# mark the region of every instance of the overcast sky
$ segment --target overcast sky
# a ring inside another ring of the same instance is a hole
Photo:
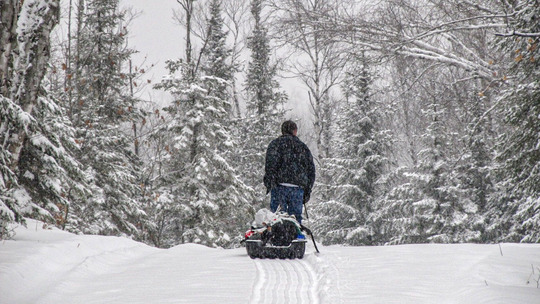
[[[146,65],[156,64],[150,71],[147,76],[155,83],[159,82],[161,76],[167,73],[165,66],[165,60],[183,58],[184,54],[184,29],[173,20],[173,9],[178,10],[180,7],[176,0],[121,0],[122,5],[126,7],[131,7],[140,14],[132,23],[129,30],[129,44],[140,53],[134,55],[134,62],[142,63],[146,55]],[[298,108],[306,108],[306,104],[302,104],[301,100],[306,99],[307,95],[305,88],[301,88],[296,81],[290,79],[286,80],[281,79],[282,87],[287,91],[292,102],[290,107],[295,108],[295,112],[304,112],[306,111]],[[168,98],[166,94],[154,92],[154,99],[161,98]],[[146,99],[149,93],[144,93],[142,97]]]
[[[128,38],[130,46],[139,52],[133,56],[133,64],[139,66],[147,57],[144,66],[156,65],[147,72],[144,79],[150,79],[153,84],[158,83],[163,75],[168,74],[164,64],[167,59],[176,59],[184,57],[184,42],[185,30],[173,18],[173,9],[177,11],[180,7],[176,0],[120,0],[122,6],[126,8],[130,7],[139,14],[130,25]],[[287,107],[292,110],[289,114],[290,118],[300,119],[300,125],[311,125],[305,118],[310,116],[306,88],[296,80],[290,79],[278,79],[289,97],[289,103]],[[151,89],[149,84],[142,92],[140,97],[161,104],[165,104],[172,100],[171,96],[165,92]]]
[[[153,84],[158,83],[162,76],[166,74],[165,63],[166,59],[174,59],[181,58],[184,52],[183,39],[183,30],[173,19],[173,9],[178,9],[179,5],[175,0],[121,0],[121,4],[126,8],[130,7],[139,14],[133,21],[129,29],[129,43],[132,48],[139,52],[133,56],[133,63],[139,66],[145,61],[143,68],[155,64],[145,75],[145,79],[150,79]],[[160,92],[153,91],[151,97],[149,88],[140,96],[146,99],[152,99],[157,102],[161,99],[169,99],[168,94],[164,94]]]

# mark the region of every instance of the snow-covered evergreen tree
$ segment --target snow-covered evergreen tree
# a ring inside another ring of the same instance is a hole
[[[80,228],[84,221],[81,216],[74,211],[77,205],[91,197],[91,184],[84,172],[81,163],[76,159],[75,154],[80,151],[75,138],[75,130],[62,108],[58,106],[59,102],[51,96],[47,95],[39,98],[38,105],[33,113],[37,123],[37,127],[22,151],[20,169],[24,174],[19,178],[20,183],[25,185],[28,192],[33,199],[46,213],[41,218],[61,228],[76,232],[81,232]]]
[[[73,103],[69,109],[71,118],[76,129],[77,139],[80,148],[77,158],[84,165],[84,169],[92,184],[93,195],[87,200],[78,202],[73,208],[73,212],[84,220],[79,223],[81,231],[88,233],[137,235],[144,216],[139,202],[140,194],[139,180],[137,173],[138,159],[131,149],[132,143],[123,126],[136,112],[128,92],[129,76],[126,72],[128,60],[134,51],[126,47],[126,30],[123,26],[125,13],[119,9],[119,1],[97,0],[87,0],[84,6],[79,4],[78,31],[75,43],[75,51],[71,52],[75,58],[72,60],[75,72],[71,75],[73,86],[67,89],[73,91]]]
[[[454,171],[453,166],[456,162],[453,151],[451,134],[445,122],[446,113],[439,101],[432,101],[423,112],[425,120],[429,122],[422,137],[423,149],[418,152],[416,166],[409,168],[401,168],[395,172],[393,178],[398,180],[397,184],[386,196],[381,202],[375,221],[382,239],[390,243],[459,242],[475,240],[479,240],[479,232],[471,224],[475,219],[474,214],[478,211],[478,207],[473,200],[466,198],[466,194],[471,194],[459,186],[459,176]]]
[[[368,220],[372,211],[377,194],[377,183],[382,174],[385,161],[384,151],[389,144],[389,138],[378,123],[380,116],[380,110],[371,88],[373,77],[369,71],[366,56],[355,56],[351,62],[351,66],[347,72],[343,86],[345,99],[337,124],[333,146],[334,157],[325,160],[326,165],[324,169],[329,177],[330,184],[319,186],[332,200],[319,202],[314,210],[318,218],[317,222],[319,234],[322,232],[327,243],[344,243],[353,245],[368,244],[372,242],[373,231]]]
[[[256,191],[259,205],[263,208],[263,200],[266,190],[263,184],[265,154],[268,143],[280,134],[279,129],[284,119],[283,105],[288,97],[280,90],[280,86],[276,79],[276,64],[272,63],[270,41],[267,28],[262,20],[263,0],[253,0],[250,5],[254,23],[252,32],[248,40],[248,48],[252,51],[247,71],[245,89],[247,94],[246,117],[240,121],[239,132],[240,150],[238,161],[244,182]]]
[[[252,202],[252,190],[243,183],[237,175],[235,168],[230,165],[230,151],[234,151],[236,144],[232,136],[231,103],[228,88],[232,68],[227,62],[229,52],[225,44],[226,35],[223,29],[220,1],[211,1],[206,41],[200,70],[194,70],[190,60],[170,62],[169,67],[172,75],[162,86],[173,93],[177,98],[176,110],[172,111],[175,120],[169,129],[174,132],[174,154],[171,158],[170,172],[164,174],[160,191],[167,194],[167,199],[163,200],[176,215],[176,219],[169,220],[167,233],[175,233],[174,241],[178,243],[183,242],[193,242],[213,246],[232,246],[239,228],[248,224],[253,214]]]
[[[463,92],[469,92],[466,101],[468,115],[464,115],[463,121],[468,121],[465,138],[461,152],[454,156],[455,160],[450,170],[456,181],[456,187],[461,191],[460,205],[468,207],[467,218],[462,221],[462,226],[455,232],[461,236],[455,236],[455,241],[480,242],[491,241],[490,237],[484,233],[487,225],[486,216],[488,201],[493,192],[491,172],[494,165],[494,156],[492,152],[495,140],[490,126],[491,122],[486,114],[486,106],[491,98],[477,93],[479,90],[477,85],[468,86],[463,84]]]
[[[452,189],[454,184],[449,175],[449,161],[448,148],[450,141],[447,135],[448,131],[444,122],[445,113],[439,102],[435,101],[429,105],[424,114],[426,119],[430,122],[423,136],[425,147],[419,154],[419,167],[417,172],[419,179],[412,181],[420,190],[422,194],[421,199],[413,202],[413,225],[410,231],[410,235],[426,241],[430,241],[449,242],[452,237],[452,227],[453,221],[452,214],[456,211],[458,198]]]
[[[510,128],[500,139],[498,160],[502,163],[499,171],[501,178],[496,195],[490,207],[490,216],[492,223],[488,231],[500,239],[512,241],[535,242],[540,242],[540,144],[540,76],[540,52],[539,48],[540,36],[540,7],[536,1],[516,1],[512,4],[516,15],[510,20],[508,32],[502,39],[503,49],[512,54],[513,60],[508,77],[506,89],[501,97],[505,106],[501,114]]]
[[[8,229],[8,225],[13,222],[24,222],[22,221],[30,201],[29,197],[24,188],[20,187],[18,181],[16,168],[12,168],[12,155],[9,151],[9,146],[8,142],[10,133],[18,129],[28,130],[30,123],[34,122],[30,114],[25,112],[18,104],[11,99],[0,94],[0,111],[1,123],[0,127],[2,143],[0,151],[0,223],[0,240],[10,236]],[[21,196],[24,191],[26,197]],[[0,79],[2,81],[6,80]]]
[[[230,82],[233,76],[234,67],[230,64],[231,49],[227,47],[226,43],[227,33],[224,29],[224,21],[222,15],[221,1],[213,0],[209,2],[209,16],[207,20],[207,35],[204,47],[202,53],[204,62],[201,67],[202,74],[220,79],[223,81],[216,81],[216,86],[209,87],[210,93],[226,101],[230,99]],[[232,105],[225,105],[225,109],[232,114]]]
[[[69,122],[64,120],[62,112],[54,100],[47,95],[42,83],[47,67],[50,51],[50,33],[58,22],[60,3],[54,0],[45,1],[5,1],[0,5],[2,12],[0,21],[5,27],[0,36],[0,43],[2,47],[0,51],[0,239],[8,235],[7,224],[14,222],[25,222],[23,217],[29,216],[53,223],[63,225],[69,205],[69,197],[84,195],[85,189],[83,178],[78,165],[69,152],[69,147],[74,144]]]

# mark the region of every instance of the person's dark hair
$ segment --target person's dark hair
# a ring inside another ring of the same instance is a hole
[[[289,135],[293,135],[293,132],[298,129],[296,123],[290,120],[288,120],[283,123],[281,127],[282,134],[284,135],[288,134]]]

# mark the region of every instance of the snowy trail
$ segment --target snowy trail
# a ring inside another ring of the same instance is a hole
[[[252,290],[251,299],[252,304],[262,303],[267,304],[282,303],[317,304],[322,303],[319,294],[320,287],[319,285],[321,274],[317,273],[315,269],[308,260],[255,259],[254,262],[256,269],[256,280]]]
[[[218,300],[222,303],[247,303],[247,294],[231,290],[231,286],[242,290],[249,290],[252,281],[251,277],[254,270],[249,267],[250,262],[242,250],[219,250],[208,248],[198,245],[189,244],[165,250],[156,250],[142,252],[127,259],[121,259],[112,255],[106,259],[91,259],[86,262],[91,267],[86,267],[82,265],[63,278],[62,282],[36,303],[140,303],[214,303]],[[103,272],[88,271],[101,268]],[[110,265],[108,261],[114,261]]]
[[[36,304],[109,303],[113,304],[182,303],[196,304],[281,303],[337,304],[358,303],[403,303],[420,304],[443,303],[456,304],[540,304],[540,248],[540,244],[494,244],[490,245],[460,244],[451,245],[435,244],[370,247],[347,247],[337,246],[321,247],[322,254],[316,254],[310,245],[303,259],[290,260],[250,259],[244,248],[226,250],[209,248],[200,245],[186,244],[167,249],[158,249],[123,238],[81,235],[75,235],[47,227],[32,221],[28,228],[18,227],[15,239],[0,242],[0,304]]]

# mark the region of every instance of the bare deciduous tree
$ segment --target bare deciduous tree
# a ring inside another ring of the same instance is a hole
[[[274,0],[271,5],[275,11],[274,32],[276,39],[281,42],[283,47],[289,50],[290,56],[287,61],[290,66],[289,70],[305,84],[308,89],[308,98],[314,117],[313,127],[314,127],[319,158],[329,157],[329,134],[334,100],[331,93],[332,89],[339,83],[346,57],[341,43],[332,38],[317,20],[319,16],[331,14],[337,1],[327,0],[308,1],[304,0]]]

